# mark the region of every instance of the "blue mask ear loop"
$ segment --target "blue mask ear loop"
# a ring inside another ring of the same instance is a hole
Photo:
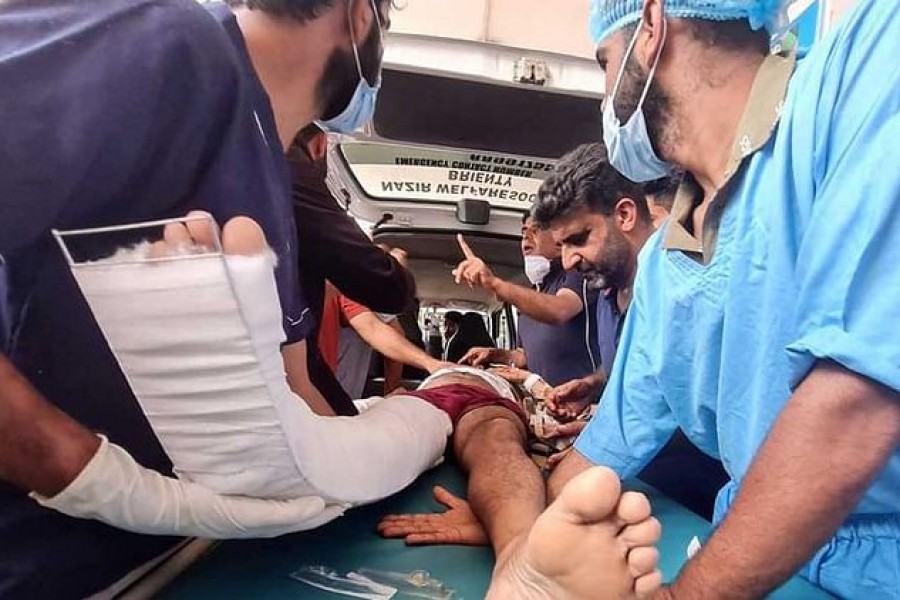
[[[360,79],[366,80],[362,71],[360,58],[358,52],[357,41],[353,26],[351,11],[352,0],[349,0],[347,6],[347,13],[353,51],[355,61]],[[376,0],[371,0],[371,4],[376,25],[378,29],[381,42],[383,48],[383,35],[380,18],[376,2]]]
[[[634,112],[640,110],[645,100],[656,72],[667,37],[667,21],[664,14],[663,21],[663,38],[654,61],[654,63],[650,70],[646,83]],[[625,66],[632,53],[642,26],[645,20],[641,19],[627,48],[621,64],[614,88],[612,92],[608,97],[608,101],[612,102],[617,94],[625,71]]]

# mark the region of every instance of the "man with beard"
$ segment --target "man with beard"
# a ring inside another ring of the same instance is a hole
[[[676,167],[686,171],[669,222],[644,248],[616,363],[597,413],[551,481],[551,488],[592,464],[607,465],[624,478],[637,474],[678,426],[705,452],[721,458],[731,479],[718,495],[715,533],[659,598],[761,598],[795,573],[843,598],[897,598],[900,580],[900,343],[891,324],[899,320],[900,170],[883,166],[900,164],[900,14],[891,0],[860,0],[837,28],[799,59],[788,38],[770,53],[770,34],[781,34],[786,16],[780,1],[593,0],[591,26],[607,85],[603,132],[612,165],[635,182],[657,179]],[[494,576],[531,589],[541,581],[503,568]]]
[[[179,217],[194,209],[206,210],[221,224],[236,215],[247,215],[259,222],[279,260],[276,273],[287,342],[283,349],[289,379],[301,397],[322,399],[310,383],[304,360],[310,328],[309,309],[296,281],[297,251],[285,150],[300,130],[316,119],[335,130],[352,131],[372,116],[381,58],[380,28],[388,24],[387,0],[249,0],[233,12],[223,4],[201,5],[193,0],[95,1],[37,0],[2,4],[0,16],[0,78],[6,91],[0,99],[3,120],[0,217],[3,336],[0,340],[0,473],[0,494],[0,596],[33,597],[86,596],[104,589],[140,564],[171,549],[179,540],[130,534],[94,521],[75,519],[44,509],[26,495],[30,489],[48,499],[67,491],[65,512],[159,535],[272,536],[315,525],[320,498],[269,501],[219,495],[169,477],[172,466],[148,426],[51,236],[51,229],[79,229]],[[116,478],[128,472],[131,485],[115,485]],[[91,431],[103,431],[109,444]]]
[[[639,255],[655,230],[644,192],[610,166],[604,145],[596,143],[583,145],[560,159],[553,171],[540,188],[533,211],[535,224],[550,231],[561,250],[564,269],[580,271],[587,279],[606,289],[597,304],[597,334],[604,374],[603,384],[611,374],[626,315],[631,302]],[[665,446],[640,474],[642,479],[706,518],[711,515],[716,492],[728,480],[719,461],[703,454],[679,431],[675,431]],[[547,399],[549,409],[562,417],[572,418],[580,414],[591,403],[597,402],[603,388],[588,378],[570,382],[552,390]],[[587,423],[574,420],[562,430],[569,435],[579,434]],[[667,193],[666,182],[653,182],[657,194]],[[555,466],[569,451],[551,457],[550,465]]]
[[[583,275],[577,272],[567,272],[562,265],[559,250],[550,233],[539,229],[529,215],[523,219],[521,247],[525,264],[525,272],[533,287],[529,288],[500,278],[478,257],[460,235],[459,242],[465,258],[454,270],[456,283],[485,288],[500,300],[515,306],[519,312],[518,328],[519,348],[512,350],[483,347],[472,348],[460,359],[460,363],[482,366],[498,363],[539,374],[551,387],[576,379],[594,376],[600,367],[596,336],[596,308],[598,290],[588,285]]]

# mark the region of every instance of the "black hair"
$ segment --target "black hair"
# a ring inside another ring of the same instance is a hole
[[[620,199],[633,198],[640,220],[649,222],[650,218],[642,187],[624,177],[609,164],[606,149],[601,143],[588,143],[580,146],[561,158],[539,188],[532,214],[538,226],[546,230],[553,221],[567,216],[584,207],[591,212],[611,217]]]
[[[244,6],[252,10],[259,10],[265,13],[281,18],[289,18],[298,22],[303,23],[315,20],[334,6],[338,0],[225,0],[230,7]],[[379,9],[394,3],[389,0],[378,0]]]
[[[688,23],[690,32],[693,38],[704,46],[733,52],[754,52],[764,56],[770,53],[770,38],[765,29],[753,30],[748,19],[719,20],[713,20],[694,18],[681,19]],[[623,32],[626,39],[631,39],[639,23],[633,23],[623,27]]]
[[[447,322],[447,321],[452,322],[458,325],[462,322],[462,313],[455,311],[447,311],[444,315],[444,321]]]
[[[673,175],[649,182],[644,185],[644,192],[648,197],[652,197],[652,202],[656,205],[663,207],[666,211],[671,212],[676,192],[683,178],[683,173],[678,172]]]
[[[690,30],[693,37],[704,46],[734,52],[750,52],[766,56],[770,50],[770,38],[765,29],[753,30],[747,19],[717,21],[701,19],[686,19],[690,26]]]

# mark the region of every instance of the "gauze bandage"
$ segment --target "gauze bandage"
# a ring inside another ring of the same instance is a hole
[[[435,380],[443,376],[457,374],[464,374],[477,376],[492,387],[499,396],[514,401],[518,401],[509,382],[491,372],[473,367],[461,365],[441,369],[432,374],[423,381],[419,389],[423,389]]]
[[[31,497],[44,506],[78,518],[94,519],[122,529],[145,534],[187,536],[217,539],[273,537],[317,527],[341,515],[346,507],[342,505],[326,505],[322,497],[306,496],[285,500],[265,499],[216,494],[203,485],[173,479],[141,466],[122,448],[101,437],[100,448],[82,471],[63,491],[49,498],[32,492]]]
[[[400,490],[441,459],[451,427],[443,412],[411,396],[386,398],[358,417],[319,417],[287,386],[280,347],[284,337],[273,271],[275,256],[223,256],[218,253],[173,257],[168,260],[147,261],[141,248],[100,261],[73,266],[73,273],[155,433],[171,459],[179,476],[220,492],[272,498],[286,498],[314,494],[335,502],[359,503],[377,500]]]

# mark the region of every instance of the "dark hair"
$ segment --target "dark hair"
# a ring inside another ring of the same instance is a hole
[[[663,207],[670,212],[674,203],[675,194],[683,178],[683,173],[679,172],[668,177],[663,178],[646,183],[644,187],[644,192],[648,197],[652,196],[652,202],[656,205]]]
[[[618,202],[624,198],[634,199],[639,218],[649,223],[650,217],[641,186],[625,178],[609,164],[605,147],[600,143],[588,143],[580,146],[561,158],[550,175],[545,179],[538,191],[537,200],[533,208],[532,215],[539,227],[546,229],[553,221],[567,216],[585,206],[589,211],[607,216],[612,215]]]
[[[765,29],[753,30],[748,19],[740,19],[719,21],[695,18],[685,18],[681,20],[688,23],[690,32],[693,38],[701,44],[709,48],[714,48],[732,52],[751,52],[766,55],[770,53],[770,38]],[[639,23],[633,23],[622,28],[627,40],[633,35]]]
[[[225,0],[230,7],[245,6],[252,10],[258,10],[276,17],[287,18],[303,23],[314,20],[333,7],[338,0]],[[388,4],[390,0],[378,0],[379,8]]]
[[[753,30],[747,19],[716,21],[700,19],[686,19],[690,26],[691,33],[695,40],[708,47],[734,52],[750,52],[765,55],[769,54],[770,48],[770,38],[765,29]]]
[[[462,322],[462,313],[455,311],[447,311],[444,315],[444,320],[445,322],[449,321],[458,325]]]

